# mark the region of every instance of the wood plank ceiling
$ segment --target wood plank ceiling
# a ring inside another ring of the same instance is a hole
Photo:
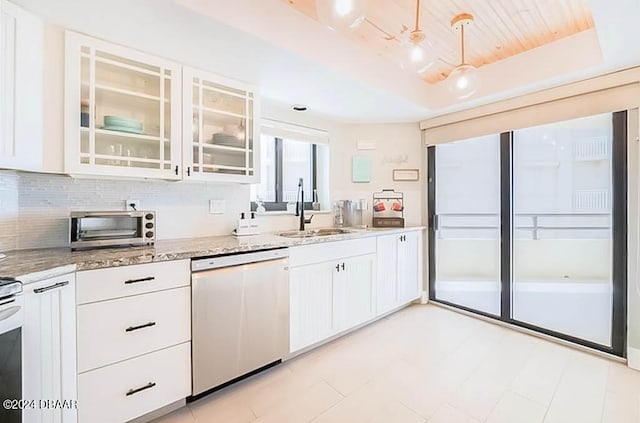
[[[465,12],[473,14],[475,21],[465,30],[466,61],[478,67],[483,66],[592,28],[594,24],[587,0],[421,0],[421,28],[432,45],[435,63],[423,77],[427,83],[436,83],[445,79],[451,71],[460,61],[460,34],[451,29],[450,22],[455,15]],[[343,33],[346,37],[380,56],[399,63],[407,53],[406,40],[415,23],[416,0],[369,0],[369,8],[366,21],[354,30]],[[314,2],[329,0],[281,0],[306,15],[318,21]]]

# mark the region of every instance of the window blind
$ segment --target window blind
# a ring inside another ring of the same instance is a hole
[[[632,69],[518,97],[469,110],[438,117],[421,122],[420,126],[424,131],[424,140],[427,145],[433,145],[545,124],[604,113],[635,108],[640,104],[640,67]]]
[[[318,129],[269,119],[262,119],[260,127],[262,135],[267,135],[280,138],[313,143],[329,143],[329,135],[328,131]]]

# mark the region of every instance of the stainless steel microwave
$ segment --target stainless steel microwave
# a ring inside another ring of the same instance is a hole
[[[70,244],[72,250],[92,248],[128,246],[154,245],[156,237],[156,226],[155,213],[151,211],[107,211],[103,212],[92,211],[88,212],[72,212],[70,216]]]

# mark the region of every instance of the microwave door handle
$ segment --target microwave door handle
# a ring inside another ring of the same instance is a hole
[[[125,212],[120,212],[112,216],[107,213],[97,212],[74,212],[72,218],[100,217],[114,217],[121,216],[140,217],[144,215],[144,211],[127,211]]]

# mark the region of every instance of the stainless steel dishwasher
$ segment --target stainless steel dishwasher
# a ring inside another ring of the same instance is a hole
[[[275,249],[192,261],[192,395],[196,396],[261,368],[278,362],[288,353],[289,337],[288,249]]]

